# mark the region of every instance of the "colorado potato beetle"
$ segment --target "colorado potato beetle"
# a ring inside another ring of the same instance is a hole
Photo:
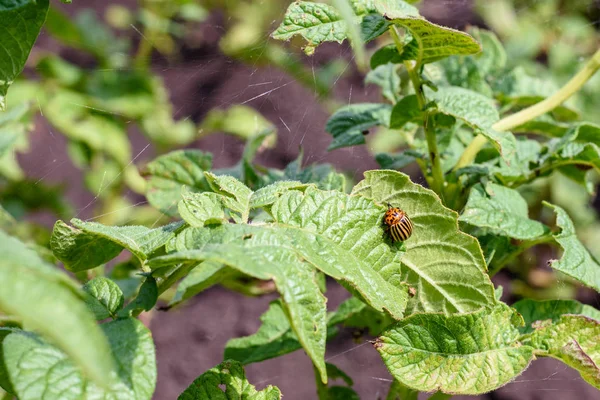
[[[385,214],[384,218],[384,222],[391,237],[393,242],[401,242],[407,240],[412,234],[414,226],[412,222],[404,211],[398,208],[391,206],[388,202],[388,209]]]

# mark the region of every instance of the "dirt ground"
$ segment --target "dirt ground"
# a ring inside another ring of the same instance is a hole
[[[170,92],[177,118],[189,116],[198,121],[212,108],[245,102],[270,90],[276,89],[246,104],[258,110],[279,128],[278,147],[263,154],[260,161],[269,166],[281,167],[296,158],[300,145],[305,149],[306,163],[327,161],[360,179],[362,171],[378,167],[364,146],[325,152],[331,138],[323,131],[328,114],[309,91],[275,68],[254,68],[223,56],[215,43],[223,29],[218,18],[201,28],[205,36],[215,38],[200,49],[187,51],[180,64],[170,65],[158,57],[152,68],[163,77]],[[154,399],[159,400],[175,399],[196,377],[222,361],[224,346],[228,339],[254,333],[259,327],[259,318],[275,295],[251,298],[216,287],[202,293],[185,305],[167,312],[152,312],[151,328],[157,348],[158,366],[158,381]],[[499,390],[478,398],[534,400],[600,399],[600,393],[584,382],[575,371],[554,360],[542,358],[512,383]],[[94,197],[81,186],[81,175],[71,164],[66,153],[65,141],[40,119],[34,134],[30,153],[20,158],[29,176],[51,183],[69,183],[68,196],[78,206],[86,204]],[[336,364],[354,379],[354,387],[364,400],[385,398],[391,379],[377,353],[364,338],[357,344],[352,329],[343,329],[338,337],[328,344],[327,361]],[[286,400],[316,399],[312,365],[302,350],[276,359],[248,366],[246,370],[251,383],[261,388],[269,384],[279,386]],[[462,29],[467,23],[478,23],[469,7],[470,1],[425,1],[424,14],[436,21]],[[217,135],[197,141],[192,147],[214,152],[215,167],[226,167],[235,163],[241,153],[241,144],[228,137]],[[334,85],[335,96],[342,101],[358,102],[378,99],[375,88],[363,86],[361,76],[351,71]],[[331,309],[350,295],[334,282],[330,282],[327,295]],[[349,47],[332,45],[317,51],[317,57],[350,57]],[[106,5],[98,0],[72,3],[70,13],[82,8],[92,8],[101,13]],[[58,51],[58,46],[43,32],[37,50]],[[145,147],[145,140],[138,134],[132,133],[134,155]],[[139,162],[143,163],[153,158],[151,150],[140,155]],[[135,1],[121,1],[123,5],[134,6]]]

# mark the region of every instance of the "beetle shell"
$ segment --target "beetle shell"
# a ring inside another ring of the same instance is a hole
[[[389,206],[389,207],[384,217],[384,222],[387,226],[391,237],[394,242],[401,242],[407,240],[412,234],[414,226],[407,214],[402,210],[398,208]]]

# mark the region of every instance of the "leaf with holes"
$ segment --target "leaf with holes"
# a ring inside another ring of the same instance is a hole
[[[261,391],[257,391],[254,385],[250,384],[246,378],[245,373],[242,366],[239,362],[231,360],[227,360],[209,370],[197,378],[178,398],[178,400],[217,399],[221,400],[232,399],[263,400],[280,400],[282,395],[279,389],[270,385]]]
[[[600,321],[578,315],[562,315],[557,322],[540,326],[523,342],[528,346],[532,346],[537,349],[536,353],[542,356],[549,356],[559,359],[579,372],[584,380],[596,388],[600,389],[600,345],[598,339],[600,335]]]
[[[484,309],[474,313],[449,316],[437,314],[417,314],[409,317],[386,330],[374,345],[393,377],[405,385],[416,390],[429,392],[438,390],[450,394],[477,394],[491,391],[511,381],[527,367],[533,358],[534,349],[530,346],[523,346],[518,342],[519,334],[517,327],[522,324],[522,319],[506,305],[499,305],[492,309]]]
[[[554,238],[563,249],[563,254],[560,260],[553,260],[550,264],[551,267],[568,275],[577,280],[585,285],[600,291],[600,264],[587,250],[577,237],[573,223],[564,209],[556,205],[544,202],[545,205],[553,209],[557,216],[556,225],[562,230],[558,233],[554,234]]]
[[[600,321],[600,311],[591,306],[579,302],[575,300],[550,300],[538,301],[531,299],[523,299],[512,305],[522,316],[525,322],[525,326],[520,329],[521,333],[530,333],[534,331],[534,324],[538,324],[546,320],[551,320],[554,324],[565,314],[581,315],[587,317]]]
[[[365,179],[354,187],[352,194],[371,199],[380,204],[390,203],[406,212],[414,224],[413,234],[405,243],[406,252],[400,260],[402,266],[400,282],[405,282],[416,290],[416,295],[409,303],[409,312],[430,312],[463,313],[477,310],[482,307],[490,307],[495,303],[493,286],[486,272],[486,267],[482,252],[476,239],[458,230],[457,214],[443,206],[437,196],[431,191],[411,182],[407,175],[395,171],[385,170],[365,172]]]
[[[489,182],[485,187],[479,184],[471,190],[467,204],[459,220],[484,229],[488,232],[522,240],[531,240],[549,233],[549,228],[537,221],[528,218],[528,205],[518,191]]]

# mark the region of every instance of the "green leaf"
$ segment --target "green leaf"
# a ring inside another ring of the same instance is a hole
[[[491,391],[511,381],[525,369],[533,358],[533,348],[518,344],[519,333],[517,326],[520,318],[509,307],[499,305],[491,310],[486,309],[470,314],[447,316],[436,314],[417,314],[409,317],[385,331],[375,345],[392,376],[405,385],[416,390],[429,392],[439,390],[445,393],[458,394],[478,394]]]
[[[97,320],[103,320],[110,317],[115,318],[118,310],[123,306],[124,298],[123,293],[117,284],[110,279],[103,277],[96,277],[85,284],[82,289],[90,296],[85,300],[88,307],[93,313]]]
[[[222,206],[221,196],[215,193],[197,193],[186,190],[182,192],[182,199],[179,203],[178,208],[179,213],[183,220],[193,227],[201,227],[207,224],[221,223],[226,222],[225,215]]]
[[[280,400],[282,395],[279,389],[270,385],[261,391],[257,391],[254,385],[250,384],[246,378],[242,365],[238,362],[231,360],[227,360],[209,370],[197,378],[178,398],[180,400],[196,400],[200,399],[221,400],[239,399],[256,400]]]
[[[222,281],[231,274],[231,269],[223,266],[223,264],[216,262],[203,262],[195,266],[178,285],[175,294],[169,304],[171,306],[175,305],[192,297],[210,287]]]
[[[293,327],[309,356],[321,372],[322,379],[326,380],[324,361],[325,341],[325,300],[316,283],[314,269],[307,263],[302,262],[298,254],[283,244],[282,239],[289,243],[290,239],[274,230],[256,226],[227,224],[216,228],[187,228],[177,239],[183,243],[178,246],[196,250],[179,251],[156,259],[150,264],[155,267],[186,262],[197,263],[203,261],[227,265],[255,278],[266,280],[273,279],[286,305],[287,312]]]
[[[476,239],[459,231],[456,212],[444,207],[435,193],[411,182],[407,175],[395,171],[385,170],[365,172],[365,179],[355,186],[352,193],[371,199],[380,204],[390,203],[401,208],[407,213],[414,225],[413,235],[404,244],[407,251],[400,260],[402,267],[402,276],[400,280],[417,289],[417,293],[409,303],[409,312],[427,312],[464,313],[495,305],[494,288],[486,272],[486,267],[480,247]]]
[[[468,32],[482,45],[482,52],[474,56],[482,75],[486,76],[491,74],[495,74],[505,68],[507,61],[507,55],[502,44],[493,32],[475,27],[471,27]]]
[[[479,184],[472,188],[465,208],[459,220],[484,229],[488,232],[521,240],[534,239],[544,235],[550,232],[549,228],[537,221],[529,219],[527,202],[516,190],[492,183],[488,183],[485,188]]]
[[[564,314],[571,314],[580,315],[600,321],[600,311],[588,305],[583,304],[575,300],[552,300],[538,301],[531,299],[523,299],[512,305],[522,316],[525,322],[525,326],[520,328],[522,334],[534,332],[536,326],[544,321],[549,320],[556,324]]]
[[[131,316],[135,317],[143,311],[150,311],[156,304],[158,297],[158,289],[156,281],[152,276],[147,276],[144,282],[141,286],[138,294],[134,300],[132,301],[118,313],[118,318],[127,318]]]
[[[346,178],[342,173],[338,173],[332,165],[328,164],[312,164],[302,169],[303,151],[300,151],[297,159],[287,165],[283,172],[269,170],[269,179],[297,181],[304,183],[312,183],[317,185],[317,187],[323,190],[335,190],[345,192]]]
[[[239,214],[240,215],[233,214],[232,216],[237,223],[247,223],[248,221],[250,206],[250,199],[253,193],[253,191],[236,179],[230,176],[218,176],[206,171],[205,176],[212,190],[216,193],[222,195],[223,205],[229,209]]]
[[[22,243],[0,231],[0,281],[2,285],[0,292],[0,309],[4,314],[18,317],[25,326],[42,334],[67,353],[70,357],[93,381],[102,386],[109,385],[113,366],[106,340],[98,328],[92,315],[83,303],[83,295],[69,278],[41,260],[36,254]]]
[[[553,260],[550,264],[551,267],[566,274],[586,285],[600,292],[600,264],[587,250],[577,237],[573,223],[564,209],[556,205],[544,202],[545,205],[553,209],[557,216],[556,225],[561,229],[560,233],[555,234],[554,237],[563,250],[563,254],[560,260]]]
[[[410,152],[403,152],[395,154],[383,153],[378,153],[375,157],[376,161],[382,169],[390,169],[397,170],[401,169],[414,162],[416,159],[413,155],[407,154]]]
[[[9,87],[24,68],[26,61],[44,23],[48,9],[48,0],[21,0],[17,1],[8,1],[0,3],[0,24],[3,28],[0,34],[1,51],[0,62],[0,111],[4,111],[6,107],[5,97]]]
[[[346,39],[347,25],[336,9],[326,4],[316,3],[301,1],[291,3],[285,14],[284,19],[279,27],[275,30],[271,36],[275,39],[280,40],[288,40],[297,35],[301,35],[308,43],[306,48],[313,49],[321,43],[327,41],[335,41],[339,43]]]
[[[498,132],[493,129],[492,125],[499,120],[499,115],[492,101],[481,94],[463,88],[455,87],[442,87],[436,92],[428,91],[428,98],[436,101],[438,113],[439,112],[462,120],[478,133],[480,133],[487,137],[500,152],[505,159],[509,158],[516,150],[516,141],[514,136],[509,132]]]
[[[439,65],[441,66],[445,76],[446,85],[461,87],[475,91],[487,97],[492,97],[492,90],[486,81],[484,76],[480,70],[476,61],[471,57],[463,57],[453,56],[440,61]]]
[[[417,60],[419,52],[418,44],[416,40],[412,40],[405,44],[401,53],[398,50],[397,46],[394,44],[385,45],[374,52],[370,60],[370,65],[373,70],[379,67],[390,63],[393,64],[400,64],[408,60]]]
[[[262,188],[253,193],[250,199],[250,208],[257,208],[271,206],[281,195],[290,190],[303,190],[310,186],[309,185],[298,181],[279,181]]]
[[[383,97],[393,103],[397,103],[400,99],[400,78],[397,71],[398,67],[399,66],[389,63],[375,67],[371,72],[370,70],[365,78],[365,83],[372,83],[381,87]]]
[[[558,321],[552,324],[547,324],[534,331],[525,343],[536,348],[539,355],[545,355],[557,358],[578,371],[584,380],[596,388],[600,389],[600,347],[598,340],[600,333],[600,322],[583,316],[575,315],[562,315]]]
[[[74,91],[62,89],[49,93],[49,100],[42,108],[44,116],[62,133],[71,140],[83,142],[92,149],[103,153],[114,159],[123,168],[131,162],[131,150],[124,123],[112,115],[94,110],[94,105],[90,97]]]
[[[411,122],[423,121],[423,113],[420,109],[416,95],[411,95],[403,97],[399,102],[397,102],[394,106],[391,113],[389,125],[390,129],[401,129],[406,123]]]
[[[408,15],[404,12],[388,11],[384,11],[383,16],[394,24],[399,25],[408,30],[418,43],[419,49],[416,59],[418,65],[422,65],[436,61],[452,55],[466,55],[479,53],[482,49],[475,39],[466,33],[432,23],[420,17]]]
[[[269,309],[260,317],[261,325],[257,332],[249,336],[229,340],[226,345],[223,358],[236,360],[245,365],[254,362],[258,362],[293,352],[301,348],[302,346],[292,328],[286,315],[285,306],[281,300],[275,300],[269,304]]]
[[[181,198],[181,190],[183,186],[187,186],[191,191],[200,192],[211,191],[203,172],[210,170],[212,163],[212,155],[198,150],[190,150],[174,151],[159,157],[154,160],[147,165],[145,174],[148,178],[148,187],[146,195],[151,205],[170,216],[176,215],[177,207],[178,203]]]
[[[66,269],[73,272],[84,271],[105,263],[111,260],[121,253],[123,247],[109,239],[104,238],[94,234],[90,234],[71,226],[59,220],[55,223],[50,242],[50,246],[54,254],[59,260],[63,262]]]
[[[234,105],[225,110],[217,109],[212,109],[203,120],[199,127],[202,136],[220,132],[230,134],[244,139],[248,139],[262,132],[269,131],[274,131],[274,125],[257,111],[250,107],[242,105]]]
[[[559,88],[554,82],[547,78],[539,78],[528,75],[523,67],[518,67],[493,82],[493,88],[496,95],[503,104],[508,104],[512,106],[525,107],[539,102],[555,93]],[[551,111],[554,116],[562,120],[576,120],[579,116],[577,111],[565,105],[560,105]]]
[[[50,400],[89,399],[110,399],[114,398],[142,400],[151,398],[156,382],[156,370],[155,351],[150,332],[140,321],[132,319],[110,321],[100,326],[110,345],[105,351],[106,356],[115,358],[118,366],[116,380],[108,388],[104,389],[89,381],[82,372],[65,353],[34,334],[23,331],[16,331],[7,336],[3,343],[4,361],[17,394],[21,400],[37,400],[42,398]],[[81,343],[89,343],[93,346],[98,345],[91,336]]]
[[[331,150],[343,147],[353,146],[365,143],[364,132],[375,126],[389,126],[390,117],[392,106],[388,104],[367,103],[361,104],[354,104],[343,107],[338,110],[328,119],[325,130],[333,136],[333,140],[327,150]]]
[[[183,222],[177,222],[159,228],[151,229],[141,226],[124,226],[120,227],[108,226],[93,222],[85,222],[78,219],[72,219],[73,228],[60,221],[56,222],[51,240],[51,247],[57,258],[65,263],[65,267],[72,271],[79,271],[93,268],[110,260],[118,255],[124,248],[128,250],[142,262],[146,260],[151,253],[163,246],[170,239],[175,236],[174,232],[182,226]]]

